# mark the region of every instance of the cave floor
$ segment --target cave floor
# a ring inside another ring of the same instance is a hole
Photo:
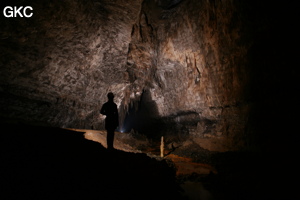
[[[112,152],[107,151],[105,147],[105,131],[66,129],[43,127],[1,125],[10,131],[2,132],[0,136],[1,159],[1,185],[5,185],[1,189],[0,199],[18,199],[27,197],[31,199],[96,199],[134,199],[186,199],[201,200],[212,199],[219,200],[228,199],[232,200],[283,199],[297,199],[297,186],[291,180],[295,179],[296,168],[290,161],[291,155],[284,151],[263,153],[237,152],[209,152],[202,149],[203,155],[192,155],[192,151],[196,150],[196,145],[187,153],[185,149],[170,150],[170,148],[166,148],[164,158],[159,157],[159,143],[150,145],[149,141],[141,136],[120,133],[116,133],[115,146],[116,150]]]
[[[143,153],[137,153],[127,152],[119,150],[109,151],[101,145],[93,141],[84,139],[83,132],[77,132],[59,128],[28,126],[29,125],[2,125],[2,127],[9,131],[1,132],[0,137],[0,182],[1,188],[0,199],[109,199],[169,199],[181,199],[180,190],[179,186],[176,180],[175,170],[168,165],[164,160],[159,161],[150,157]]]
[[[155,158],[159,160],[164,159],[170,160],[175,166],[176,170],[176,175],[179,176],[186,175],[190,175],[194,173],[202,175],[207,175],[211,173],[217,173],[216,169],[211,165],[207,163],[195,162],[191,157],[181,156],[173,152],[173,150],[169,149],[164,150],[164,158],[160,158],[160,143],[148,144],[150,146],[146,146],[149,141],[144,138],[141,139],[132,137],[132,135],[125,133],[115,132],[115,140],[114,147],[119,150],[127,152],[140,153],[146,153],[150,157]],[[101,143],[105,148],[107,147],[106,142],[106,131],[96,130],[74,129],[68,129],[75,131],[84,132],[85,138],[93,141]]]
[[[184,191],[185,199],[221,199],[235,199],[239,200],[243,199],[247,200],[258,199],[296,199],[293,188],[295,186],[290,184],[289,176],[284,175],[290,167],[290,156],[282,149],[275,152],[214,152],[203,149],[196,145],[190,144],[184,148],[171,148],[169,144],[164,151],[164,158],[160,158],[160,142],[149,141],[145,137],[124,133],[117,132],[115,138],[115,148],[126,152],[140,153],[144,153],[157,160],[166,160],[169,165],[176,167],[176,176],[182,190]],[[76,130],[85,132],[85,138],[91,140],[101,143],[105,148],[106,136],[106,131],[86,130]]]

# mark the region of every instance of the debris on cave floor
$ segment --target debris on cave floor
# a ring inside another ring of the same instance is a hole
[[[194,173],[203,175],[207,175],[212,173],[217,174],[217,173],[216,169],[212,166],[208,164],[203,163],[199,163],[193,162],[191,158],[181,157],[177,155],[173,154],[171,154],[167,156],[166,159],[170,159],[174,164],[175,165],[177,170],[176,173],[177,176],[185,175],[189,175]]]
[[[211,164],[210,159],[211,153],[207,150],[201,148],[197,145],[193,143],[189,143],[182,145],[178,143],[174,144],[166,144],[166,148],[164,154],[164,158],[160,158],[160,143],[151,141],[141,135],[134,135],[130,133],[123,133],[115,132],[115,141],[114,145],[116,149],[121,150],[126,152],[141,153],[146,153],[150,157],[160,160],[164,159],[173,163],[177,170],[176,175],[186,175],[195,173],[198,174],[203,174],[218,173],[215,169]],[[106,131],[96,130],[70,129],[74,131],[86,132],[84,135],[86,139],[95,141],[100,143],[106,148]]]
[[[202,148],[196,143],[191,141],[187,142],[165,143],[165,155],[162,159],[160,156],[159,142],[154,142],[144,137],[126,133],[116,133],[115,147],[119,150],[119,154],[126,154],[126,152],[131,152],[135,154],[141,153],[152,160],[157,160],[165,162],[170,168],[176,168],[176,181],[180,186],[184,196],[188,199],[203,199],[212,197],[216,200],[221,199],[229,199],[233,200],[244,199],[263,199],[269,195],[264,189],[264,185],[271,184],[274,188],[278,188],[274,179],[281,177],[276,174],[275,168],[271,170],[268,158],[254,153],[238,152],[213,152]],[[101,143],[105,148],[106,144],[106,132],[94,130],[76,130],[84,133],[86,139],[92,140]],[[263,192],[265,196],[259,196]]]

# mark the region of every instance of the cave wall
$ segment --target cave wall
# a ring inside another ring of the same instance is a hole
[[[280,106],[284,103],[285,85],[296,85],[295,81],[286,84],[286,80],[296,80],[291,61],[285,58],[292,56],[284,51],[291,40],[290,32],[296,35],[292,27],[294,16],[288,9],[294,5],[284,5],[267,2],[254,1],[248,2],[216,0],[212,1],[198,0],[137,0],[133,1],[117,0],[59,1],[47,0],[42,3],[33,0],[25,2],[34,8],[33,18],[6,18],[1,16],[0,64],[1,120],[63,127],[97,129],[103,128],[103,116],[99,116],[99,109],[106,100],[107,91],[115,92],[115,100],[119,107],[121,122],[132,105],[137,105],[145,91],[154,108],[153,118],[169,123],[182,124],[194,138],[211,139],[223,145],[223,150],[231,150],[249,148],[256,145],[262,123],[272,109],[269,102],[274,106]],[[281,66],[289,66],[285,76],[290,78],[281,79]],[[275,98],[277,90],[273,88],[272,82],[280,91],[280,98]],[[23,5],[24,1],[11,1],[15,5]],[[265,131],[272,126],[273,120],[269,120]],[[284,11],[285,15],[277,15],[280,10]],[[282,36],[287,42],[279,42]],[[277,29],[278,25],[285,28]],[[265,114],[260,116],[260,110]],[[291,92],[295,89],[290,87]]]
[[[251,106],[247,92],[250,83],[247,65],[247,54],[252,41],[245,38],[251,28],[244,24],[245,16],[243,16],[246,6],[237,2],[209,1],[180,1],[174,6],[170,0],[169,4],[164,1],[144,1],[139,21],[134,26],[132,32],[132,40],[129,47],[129,54],[127,62],[133,85],[139,95],[141,84],[150,90],[152,99],[156,102],[159,117],[179,123],[186,127],[193,136],[204,138],[218,138],[221,143],[224,138],[231,140],[230,148],[234,146],[238,148],[245,145],[245,128],[248,121],[248,113]],[[196,124],[186,123],[187,120],[179,120],[183,118],[191,118],[187,121],[193,122],[197,120]]]
[[[35,1],[27,1],[26,3],[34,8],[34,14],[32,18],[7,18],[1,17],[1,96],[1,118],[52,125],[63,127],[99,128],[99,110],[101,105],[106,99],[106,91],[114,91],[118,97],[119,105],[122,98],[123,90],[127,86],[126,69],[124,65],[126,58],[132,25],[135,21],[141,5],[139,1],[132,3],[124,1],[50,1],[41,2]],[[23,5],[22,1],[16,1],[14,5]]]

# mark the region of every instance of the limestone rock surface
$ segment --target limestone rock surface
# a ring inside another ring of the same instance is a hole
[[[288,45],[296,32],[292,28],[295,12],[287,11],[294,6],[257,1],[245,2],[236,1],[172,0],[136,0],[132,1],[118,0],[57,1],[47,0],[43,2],[33,0],[25,2],[34,8],[34,15],[30,18],[6,18],[1,15],[0,46],[0,104],[1,120],[5,122],[19,122],[73,128],[102,129],[104,117],[99,115],[99,109],[106,100],[106,94],[110,91],[115,92],[115,100],[120,110],[120,119],[122,124],[132,107],[145,113],[138,116],[148,122],[148,126],[157,126],[157,121],[177,132],[186,133],[192,137],[206,139],[213,138],[226,150],[242,149],[255,145],[259,134],[272,127],[273,119],[267,121],[267,126],[262,125],[261,121],[272,116],[272,107],[286,103],[284,96],[294,91],[293,87],[285,91],[285,85],[295,86],[296,75],[291,67],[294,63],[290,59],[298,54],[287,54],[284,49],[289,49]],[[286,66],[285,77],[292,77],[282,79],[281,66]],[[280,16],[276,15],[281,10],[285,10],[287,14]],[[15,1],[15,5],[24,6],[22,1]],[[282,37],[286,38],[287,42],[280,42]],[[266,130],[258,131],[263,126]],[[278,99],[276,94],[279,90]]]

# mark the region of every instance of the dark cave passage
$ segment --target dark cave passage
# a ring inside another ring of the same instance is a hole
[[[145,135],[151,138],[155,137],[162,129],[161,125],[163,124],[161,120],[160,118],[159,120],[159,114],[157,108],[156,102],[151,99],[151,95],[149,90],[145,89],[142,93],[140,98],[139,101],[133,102],[128,106],[129,108],[127,112],[123,123],[123,127],[120,129],[124,132],[131,132],[129,131],[137,132],[141,134]]]
[[[211,120],[205,119],[201,120],[199,114],[193,111],[181,112],[168,116],[163,117],[159,115],[157,103],[152,99],[150,91],[146,88],[142,93],[140,98],[136,101],[132,101],[128,106],[128,110],[126,112],[122,127],[118,128],[120,132],[129,132],[133,131],[135,133],[141,134],[146,136],[150,139],[155,139],[159,141],[161,136],[168,135],[173,135],[174,138],[178,135],[182,135],[184,138],[184,135],[192,134],[189,129],[196,129],[197,123],[201,121],[206,127],[207,132],[213,123]]]

